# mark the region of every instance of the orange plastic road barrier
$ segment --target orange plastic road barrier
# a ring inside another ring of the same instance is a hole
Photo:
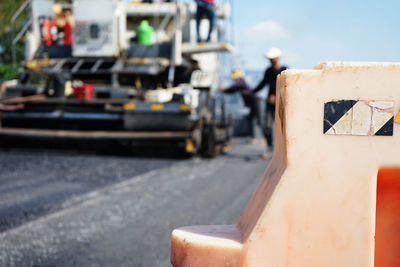
[[[278,79],[278,91],[276,113],[275,136],[276,144],[273,158],[237,224],[226,226],[195,226],[182,228],[172,231],[171,263],[176,267],[235,266],[258,267],[302,266],[306,267],[321,266],[341,266],[400,267],[400,120],[398,115],[400,108],[400,64],[386,63],[322,63],[313,70],[286,70]]]

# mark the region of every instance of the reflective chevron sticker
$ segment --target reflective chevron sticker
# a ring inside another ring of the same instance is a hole
[[[346,100],[341,100],[339,101],[334,101],[325,103],[324,112],[324,134],[333,135],[348,135],[369,136],[367,135],[393,136],[394,112],[394,101],[378,101]]]

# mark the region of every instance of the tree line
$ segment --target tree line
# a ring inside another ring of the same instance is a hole
[[[12,66],[11,49],[11,26],[10,22],[12,17],[25,0],[5,0],[0,2],[0,44],[2,52],[0,55],[0,80],[6,80],[13,79],[17,77],[17,69]],[[22,60],[23,54],[23,40],[16,45],[16,52],[18,61]],[[23,24],[26,18],[26,13],[22,13],[16,21],[15,25],[18,30]]]
[[[19,64],[14,68],[12,64],[11,45],[11,26],[10,22],[12,17],[16,13],[19,8],[26,0],[0,0],[0,53],[0,74],[0,83],[5,80],[15,79],[18,75]],[[15,46],[16,53],[17,63],[21,62],[23,60],[24,48],[24,39],[22,38]],[[24,23],[27,18],[27,13],[23,11],[17,19],[15,23],[16,32],[23,27]],[[53,2],[65,2],[63,3],[72,2],[69,0],[57,0]]]

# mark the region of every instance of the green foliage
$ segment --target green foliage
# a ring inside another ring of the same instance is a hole
[[[16,79],[18,76],[18,74],[16,70],[12,65],[13,64],[7,63],[0,63],[0,83],[3,81],[7,80]]]
[[[26,0],[0,0],[0,44],[4,49],[5,51],[2,57],[0,57],[0,80],[14,79],[17,75],[17,69],[13,69],[12,65],[11,46],[11,26],[10,22],[12,17],[18,9]],[[23,60],[24,47],[23,38],[15,47],[17,62],[19,62]],[[26,19],[26,13],[24,10],[20,15],[15,22],[15,28],[16,33],[22,28]],[[54,2],[68,3],[72,2],[69,0],[57,0]]]
[[[0,6],[0,37],[3,42],[5,38],[8,41],[10,41],[10,34],[9,34],[11,26],[10,21],[12,17],[25,0],[4,0],[6,1],[1,1]],[[18,28],[22,26],[25,19],[25,13],[23,12],[16,21],[16,28]]]
[[[5,50],[3,55],[0,61],[0,80],[6,80],[13,79],[17,77],[17,68],[13,68],[11,63],[12,59],[11,56],[11,36],[10,32],[11,26],[10,22],[12,17],[25,0],[7,0],[5,1],[1,1],[0,6],[0,44]],[[20,29],[25,21],[25,17],[26,13],[22,12],[21,16],[18,17],[15,23],[15,28]],[[17,59],[21,60],[23,56],[23,43],[18,43],[15,48],[16,50]]]

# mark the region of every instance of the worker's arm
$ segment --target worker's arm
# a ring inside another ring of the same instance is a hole
[[[240,80],[237,81],[230,86],[224,89],[223,90],[224,93],[233,93],[244,90],[246,88],[242,81]]]
[[[269,94],[267,99],[267,103],[273,105],[275,105],[276,101],[276,86],[270,86],[269,90]],[[289,69],[285,66],[284,65],[281,69],[280,74],[283,71]]]
[[[263,79],[259,84],[253,91],[255,93],[261,90],[268,84],[269,80],[268,70],[267,69],[264,75]]]

